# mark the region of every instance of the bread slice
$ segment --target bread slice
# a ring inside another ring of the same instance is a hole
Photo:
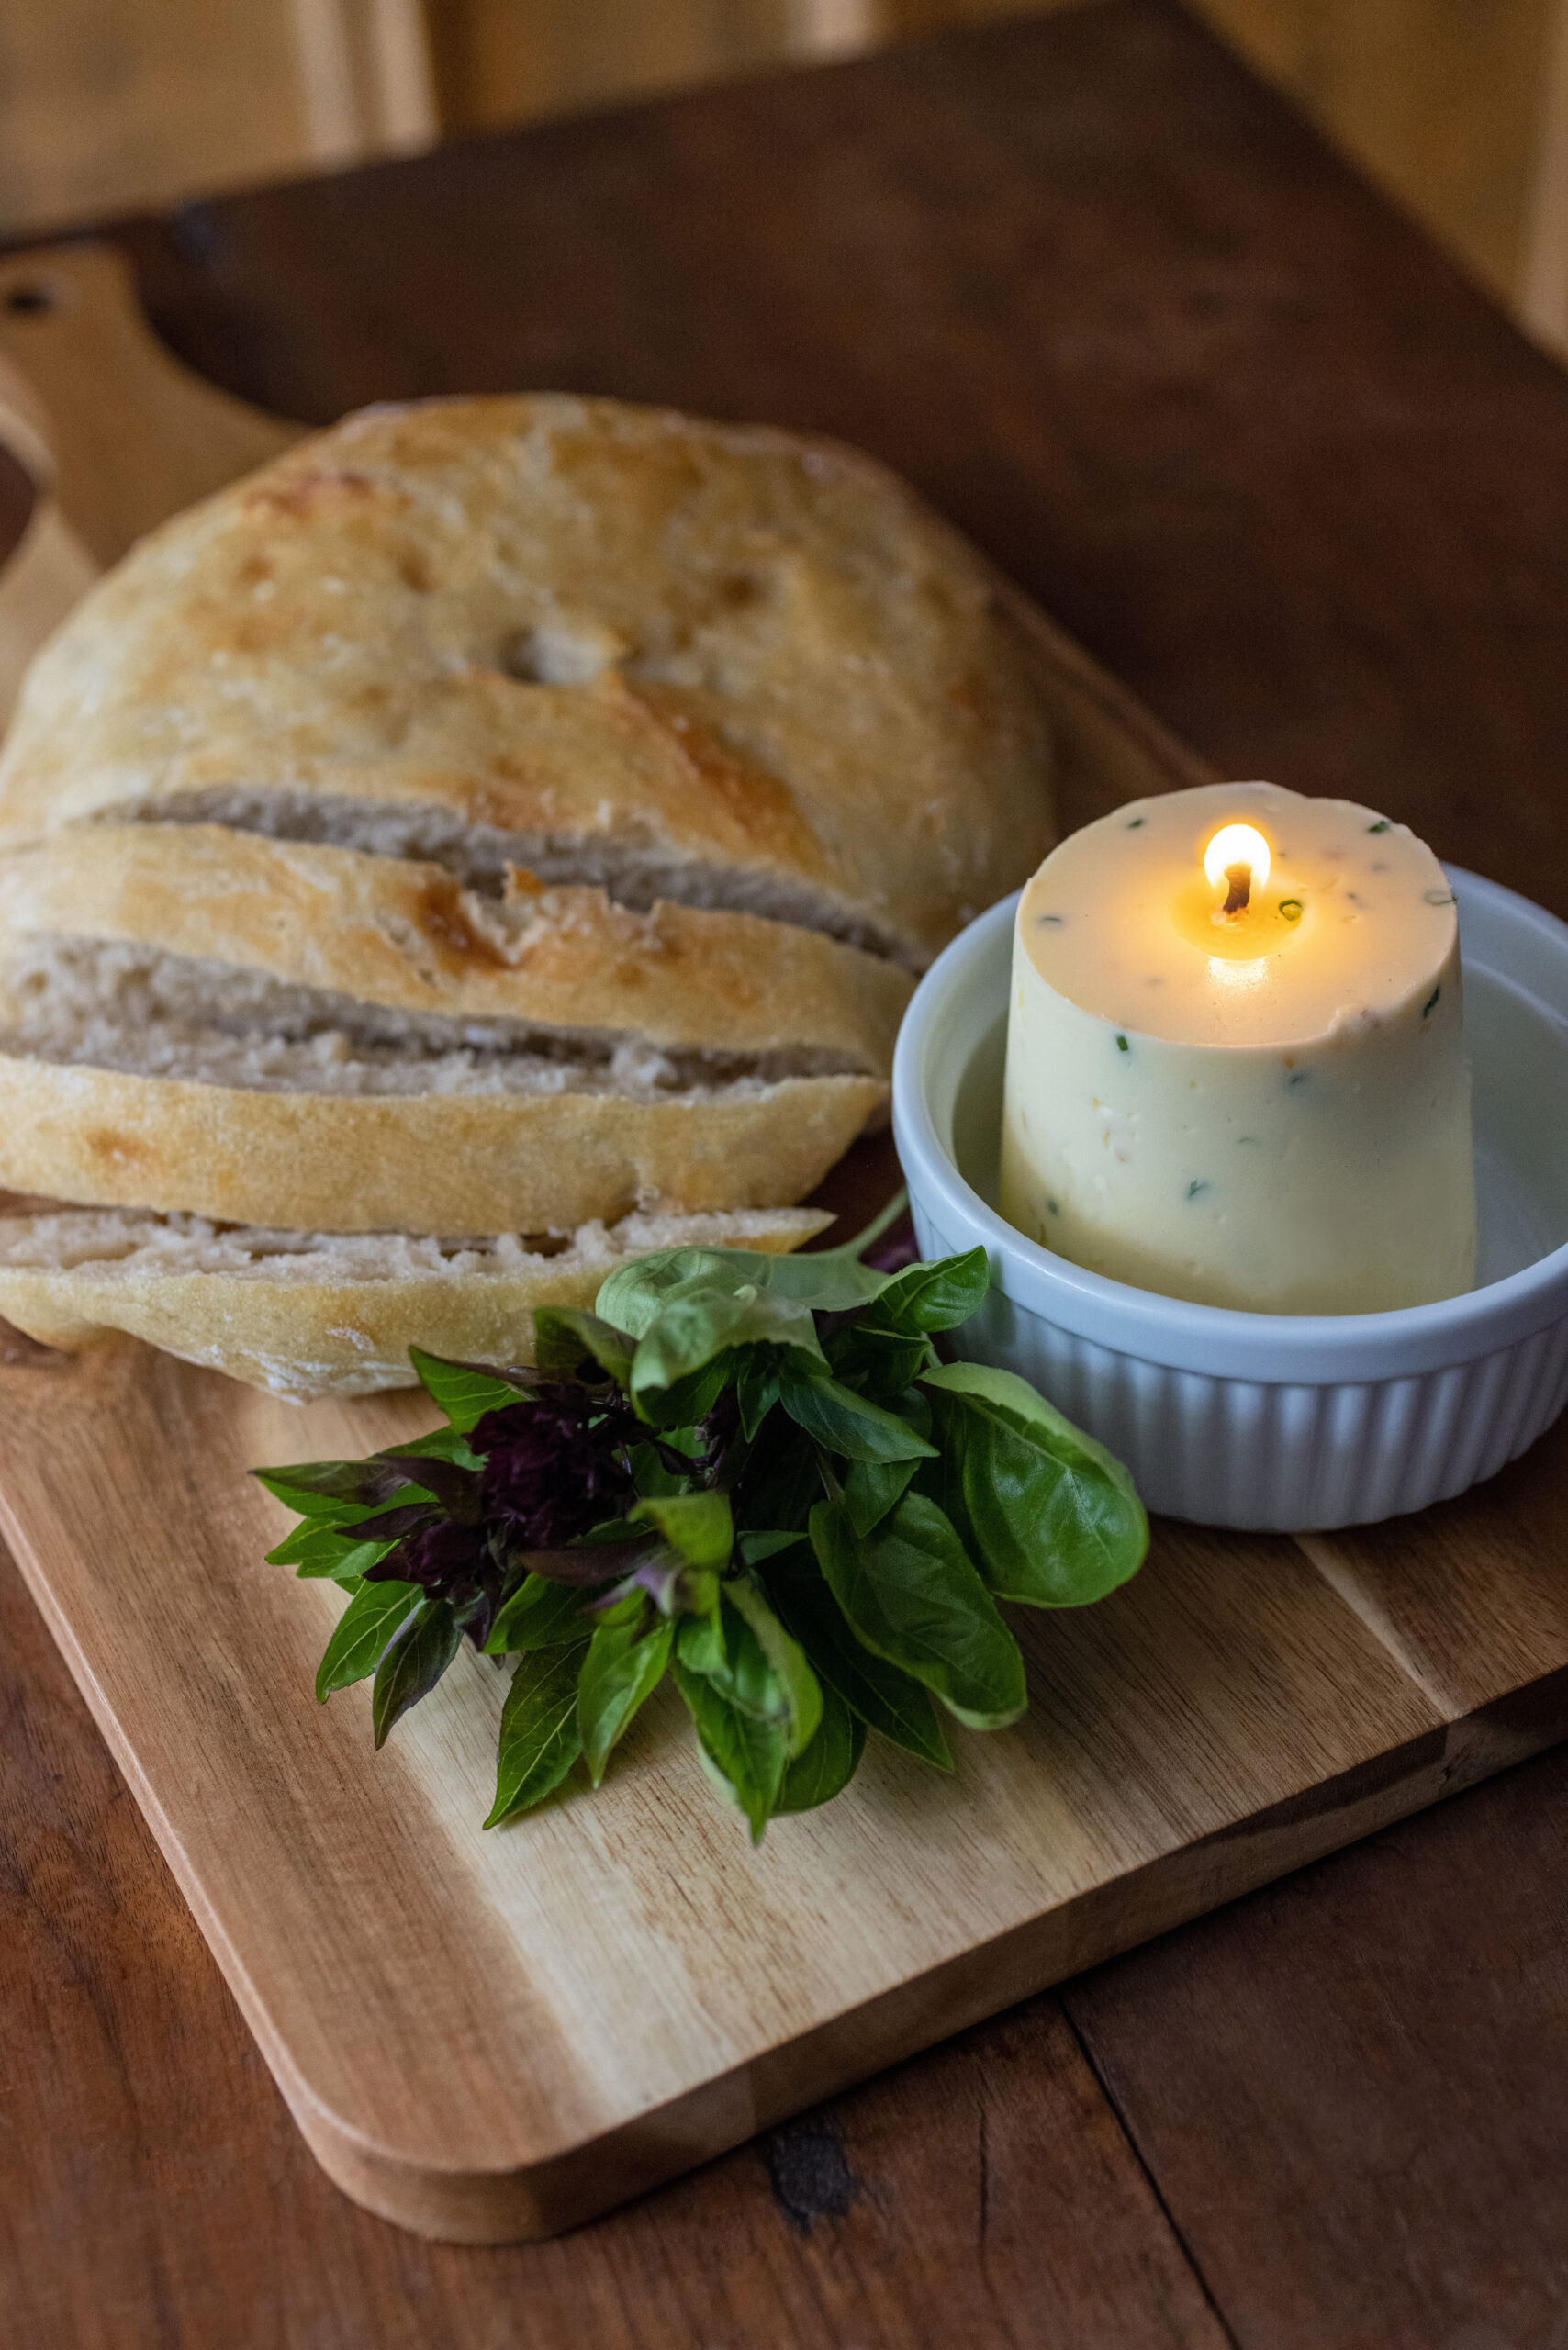
[[[137,966],[138,950],[87,946],[81,949],[89,978],[124,980],[118,1000],[106,983],[79,1017],[58,988],[33,1000],[29,1024],[0,1054],[0,1184],[84,1204],[137,1206],[302,1230],[414,1233],[564,1229],[638,1208],[700,1213],[774,1205],[805,1196],[884,1102],[879,1081],[853,1074],[768,1080],[629,1055],[596,1061],[404,1035],[386,1043],[330,1024],[303,1038],[134,1015],[149,1000],[207,983],[205,966]],[[53,961],[51,977],[81,978],[68,942]]]
[[[32,668],[0,767],[0,827],[14,840],[88,818],[192,819],[440,862],[465,882],[498,891],[509,860],[555,884],[600,887],[636,908],[662,900],[784,919],[922,966],[964,921],[1034,870],[1050,840],[1048,722],[1033,661],[972,551],[901,482],[868,459],[824,441],[565,396],[439,401],[363,412],[162,528],[91,591]]]
[[[744,913],[700,912],[665,903],[637,913],[591,888],[548,887],[512,868],[498,900],[462,889],[440,866],[238,834],[218,825],[106,824],[66,831],[0,859],[0,933],[11,950],[50,934],[123,943],[241,970],[361,1007],[378,1006],[461,1037],[481,1023],[521,1042],[532,1035],[608,1051],[634,1039],[655,1049],[774,1063],[793,1073],[889,1075],[897,1027],[913,983],[901,968],[808,930]],[[308,1023],[308,1006],[295,1005],[295,1026]]]
[[[610,1228],[596,1220],[553,1242],[507,1235],[483,1239],[430,1239],[386,1232],[358,1237],[218,1226],[196,1218],[59,1209],[0,1218],[0,1315],[40,1343],[72,1350],[131,1337],[291,1399],[362,1394],[415,1384],[409,1347],[466,1361],[513,1364],[533,1361],[533,1308],[546,1304],[588,1307],[614,1266],[655,1248],[695,1245],[786,1252],[822,1230],[832,1218],[806,1208],[682,1218],[633,1214]]]

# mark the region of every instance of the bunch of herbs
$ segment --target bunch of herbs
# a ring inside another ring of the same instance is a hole
[[[501,1720],[493,1827],[549,1797],[580,1759],[596,1788],[636,1713],[667,1676],[690,1712],[704,1765],[760,1839],[770,1818],[823,1805],[850,1782],[871,1731],[945,1771],[953,1767],[943,1718],[989,1731],[1016,1721],[1026,1703],[1023,1656],[997,1603],[1062,1608],[1098,1600],[1135,1572],[1148,1547],[1148,1521],[1127,1472],[1016,1375],[971,1362],[939,1360],[932,1339],[969,1320],[987,1292],[984,1250],[884,1272],[865,1259],[886,1218],[854,1243],[801,1257],[688,1247],[631,1260],[605,1281],[593,1311],[539,1310],[533,1368],[498,1371],[413,1353],[414,1369],[448,1425],[364,1460],[301,1464],[254,1472],[301,1520],[269,1559],[336,1582],[349,1596],[317,1674],[319,1698],[370,1677],[375,1742],[436,1685],[466,1638],[488,1657],[515,1660]]]

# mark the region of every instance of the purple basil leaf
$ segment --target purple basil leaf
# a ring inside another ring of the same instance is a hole
[[[380,1748],[398,1718],[433,1689],[458,1652],[463,1638],[444,1601],[425,1599],[416,1607],[407,1625],[382,1656],[373,1687],[373,1719],[375,1747]]]
[[[417,1475],[409,1475],[409,1482],[433,1495],[449,1516],[461,1522],[476,1523],[481,1513],[481,1472],[465,1469],[442,1458],[426,1455],[417,1461]]]
[[[353,1521],[349,1530],[356,1540],[381,1541],[398,1541],[418,1528],[436,1521],[434,1505],[430,1500],[401,1505],[378,1515]]]
[[[663,1548],[644,1538],[630,1541],[585,1544],[545,1550],[530,1550],[518,1554],[518,1564],[547,1580],[587,1589],[619,1580],[640,1568],[645,1561],[668,1556]]]
[[[481,1416],[471,1433],[475,1449],[487,1456],[482,1502],[486,1516],[507,1526],[522,1548],[549,1551],[565,1548],[604,1520],[622,1516],[636,1495],[625,1452],[643,1434],[635,1416],[618,1396],[607,1401],[578,1386],[554,1384],[531,1397]]]
[[[345,1522],[360,1511],[387,1501],[398,1490],[420,1484],[422,1480],[411,1466],[374,1457],[360,1460],[297,1463],[250,1472],[270,1493],[300,1516]]]

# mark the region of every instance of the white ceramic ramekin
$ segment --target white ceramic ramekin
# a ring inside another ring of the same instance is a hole
[[[1021,1235],[994,1211],[1014,897],[991,909],[946,950],[918,987],[900,1035],[893,1077],[894,1130],[923,1257],[986,1247],[993,1281],[987,1305],[955,1337],[960,1354],[1018,1371],[1128,1464],[1151,1510],[1236,1528],[1307,1530],[1372,1522],[1459,1494],[1527,1449],[1568,1403],[1568,927],[1510,890],[1452,869],[1460,915],[1468,1045],[1473,1073],[1481,1248],[1478,1287],[1452,1301],[1368,1315],[1294,1316],[1244,1313],[1173,1300],[1082,1270]]]

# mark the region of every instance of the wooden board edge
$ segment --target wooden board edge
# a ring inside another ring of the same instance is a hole
[[[1568,1737],[1568,1668],[1560,1668],[1236,1823],[1165,1853],[972,1949],[610,2131],[497,2172],[442,2169],[373,2141],[337,2115],[297,2067],[237,1949],[211,1908],[181,1840],[125,1735],[2,1492],[0,1531],[226,1980],[292,2116],[319,2164],[344,2195],[375,2216],[431,2240],[476,2244],[543,2240],[586,2222],[1003,2009],[1414,1814]]]
[[[1568,1671],[1561,1671],[1470,1718],[1428,1730],[1243,1822],[1181,1847],[952,1959],[620,2128],[505,2172],[444,2171],[404,2158],[342,2124],[276,2057],[276,2044],[183,1874],[177,1851],[165,1850],[297,2123],[320,2166],[345,2196],[375,2216],[431,2240],[475,2244],[544,2240],[587,2222],[1010,2007],[1404,1819],[1568,1736]],[[110,1746],[129,1774],[130,1762],[108,1729]]]

